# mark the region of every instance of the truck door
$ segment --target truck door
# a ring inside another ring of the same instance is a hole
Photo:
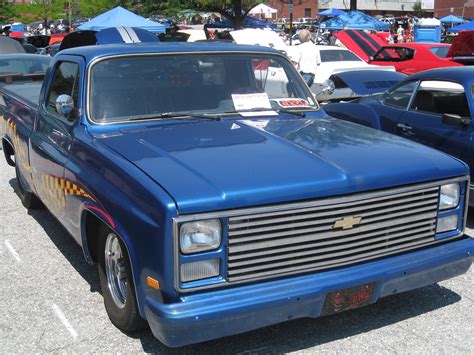
[[[408,110],[401,116],[397,126],[397,134],[431,147],[441,150],[462,160],[469,164],[473,168],[474,159],[470,156],[469,152],[472,136],[472,121],[464,126],[445,123],[442,118],[443,114],[452,114],[470,120],[472,116],[465,90],[461,84],[449,81],[435,80],[425,80],[420,83]]]
[[[37,193],[42,201],[57,218],[61,218],[64,214],[65,198],[67,183],[64,179],[64,170],[71,150],[73,129],[77,123],[78,111],[76,107],[79,98],[80,64],[77,60],[59,60],[54,66],[49,77],[49,82],[45,82],[34,128],[30,141],[30,158],[33,169],[33,180]]]

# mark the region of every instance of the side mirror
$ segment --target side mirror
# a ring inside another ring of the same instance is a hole
[[[66,94],[61,94],[63,95],[58,96],[56,100],[56,109],[58,113],[64,116],[68,116],[74,109],[74,102],[72,97]]]
[[[445,124],[459,126],[465,126],[469,125],[470,121],[470,119],[461,117],[460,115],[454,114],[450,114],[446,113],[442,115],[442,122]]]

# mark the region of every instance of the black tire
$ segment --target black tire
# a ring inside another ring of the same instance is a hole
[[[33,193],[27,191],[24,187],[24,181],[20,171],[17,164],[15,164],[15,168],[17,184],[17,193],[24,207],[28,209],[39,209],[44,208],[44,206],[37,196]]]
[[[112,323],[118,328],[124,332],[129,333],[138,331],[146,327],[147,323],[140,315],[136,298],[134,283],[129,259],[127,251],[123,243],[115,233],[106,226],[101,226],[98,237],[98,269],[101,289],[106,311]],[[125,271],[127,294],[126,300],[122,308],[117,305],[112,295],[108,280],[105,256],[106,250],[105,251],[107,238],[112,234],[118,238],[122,253],[123,264]]]

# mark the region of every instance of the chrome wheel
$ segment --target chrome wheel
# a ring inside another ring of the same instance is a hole
[[[113,300],[117,307],[124,308],[126,303],[128,294],[127,279],[127,272],[124,257],[119,239],[115,233],[109,233],[106,238],[105,247],[105,270],[107,278],[108,287]]]

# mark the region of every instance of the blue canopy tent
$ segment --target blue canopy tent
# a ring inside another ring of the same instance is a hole
[[[137,15],[119,6],[94,18],[78,27],[80,31],[86,30],[99,31],[107,28],[118,27],[122,26],[140,28],[155,33],[162,33],[166,32],[166,26],[144,18],[144,17]]]
[[[444,17],[439,20],[443,23],[455,23],[457,24],[466,22],[463,19],[453,15],[449,15],[449,16]]]
[[[333,17],[345,14],[345,12],[341,10],[332,8],[330,9],[329,9],[322,11],[317,14],[319,16]]]
[[[344,29],[363,30],[388,31],[390,26],[389,24],[378,20],[370,16],[358,11],[351,11],[325,21],[320,24],[320,29],[340,30]]]
[[[246,17],[243,21],[243,27],[246,28],[262,29],[265,28],[276,29],[276,24],[259,19],[251,17]],[[234,25],[232,21],[228,19],[224,19],[226,20],[219,21],[208,25],[207,28],[234,28]]]
[[[465,23],[452,28],[448,29],[448,32],[452,32],[469,31],[473,31],[474,29],[474,21],[470,21],[472,22]]]

